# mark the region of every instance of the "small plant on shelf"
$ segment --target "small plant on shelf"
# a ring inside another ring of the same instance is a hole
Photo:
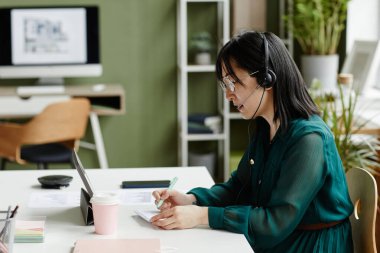
[[[200,65],[207,65],[211,64],[211,51],[213,50],[213,46],[211,37],[210,33],[206,32],[207,31],[204,31],[197,33],[192,36],[191,37],[189,41],[189,49],[192,54],[193,54],[194,58],[194,63]]]

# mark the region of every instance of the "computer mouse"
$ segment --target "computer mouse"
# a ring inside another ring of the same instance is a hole
[[[98,92],[103,91],[105,89],[105,85],[103,84],[96,84],[92,86],[93,91]]]

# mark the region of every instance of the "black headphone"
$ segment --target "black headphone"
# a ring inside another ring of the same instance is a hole
[[[270,69],[269,68],[269,56],[270,58],[269,52],[267,39],[263,33],[260,33],[261,37],[263,38],[264,56],[264,73],[261,74],[261,73],[257,76],[257,80],[260,86],[261,86],[264,88],[270,88],[276,81],[276,74]]]

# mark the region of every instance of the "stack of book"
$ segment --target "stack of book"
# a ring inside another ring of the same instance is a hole
[[[205,114],[192,114],[188,116],[188,132],[189,134],[202,133],[206,134],[219,133],[221,132],[221,118],[222,117],[213,115]]]
[[[39,219],[41,220],[16,220],[14,242],[17,243],[39,243],[44,241],[45,220],[43,219]]]

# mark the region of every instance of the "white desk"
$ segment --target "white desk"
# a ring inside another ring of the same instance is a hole
[[[5,210],[10,205],[20,205],[17,217],[33,215],[38,216],[47,216],[45,243],[36,243],[14,244],[14,253],[21,253],[25,252],[32,253],[52,252],[57,253],[70,253],[74,243],[77,239],[90,238],[94,239],[119,238],[160,238],[161,247],[172,247],[178,249],[174,253],[212,252],[253,252],[249,244],[243,235],[204,227],[182,230],[161,230],[144,221],[132,211],[140,206],[121,206],[119,212],[119,223],[117,235],[107,236],[95,235],[93,226],[85,226],[83,220],[81,212],[79,207],[63,208],[28,208],[29,197],[31,193],[42,191],[79,191],[83,185],[78,174],[75,170],[57,170],[37,171],[0,171],[0,209]],[[118,190],[122,180],[170,179],[177,175],[179,179],[175,187],[179,190],[188,190],[196,186],[209,187],[214,183],[205,167],[181,167],[177,168],[156,168],[93,170],[86,170],[95,190]],[[37,180],[39,176],[57,174],[72,175],[74,179],[68,188],[60,190],[51,190],[41,189]]]
[[[379,135],[380,137],[380,98],[359,97],[358,102],[355,109],[356,110],[356,114],[358,121],[359,125],[365,122],[368,123],[358,132],[361,133],[366,134]]]
[[[17,87],[0,87],[0,119],[7,119],[32,117],[41,112],[44,108],[50,104],[70,99],[72,97],[84,97],[90,100],[91,106],[90,121],[94,138],[95,145],[88,144],[83,146],[95,149],[97,153],[100,168],[108,168],[108,163],[102,135],[98,118],[98,115],[116,115],[125,113],[124,98],[124,91],[121,85],[113,84],[108,85],[104,85],[102,90],[96,90],[93,85],[68,85],[64,87],[64,92],[55,94],[46,94],[41,91],[41,94],[36,93],[26,94],[19,96],[17,92]]]

